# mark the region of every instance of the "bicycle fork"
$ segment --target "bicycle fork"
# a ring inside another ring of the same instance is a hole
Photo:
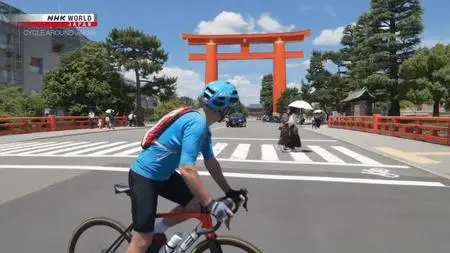
[[[181,244],[177,246],[173,253],[184,253],[197,241],[201,234],[199,231],[200,225],[198,225]],[[222,251],[219,244],[214,243],[214,239],[215,237],[208,234],[205,235],[210,244],[210,249],[212,253],[222,253]]]

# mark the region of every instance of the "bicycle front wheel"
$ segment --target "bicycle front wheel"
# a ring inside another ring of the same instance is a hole
[[[230,250],[232,252],[260,253],[263,252],[251,243],[239,238],[230,236],[219,236],[214,240],[207,239],[200,242],[190,253],[208,253],[206,252],[215,253],[225,253]]]
[[[126,229],[123,225],[116,221],[108,218],[102,217],[95,217],[97,218],[92,218],[85,221],[77,228],[73,234],[68,246],[68,253],[85,252],[93,252],[92,249],[88,250],[84,248],[84,244],[80,243],[81,236],[86,234],[88,230],[93,230],[93,228],[100,228],[110,230],[107,232],[112,232],[112,236],[108,239],[104,241],[103,240],[99,241],[95,237],[105,235],[105,232],[101,230],[97,232],[93,232],[92,235],[86,235],[87,238],[93,237],[95,238],[96,244],[100,244],[95,248],[95,252],[109,253],[120,252],[124,252],[126,246],[130,243],[131,239],[130,234],[125,232]],[[75,251],[80,250],[82,251]]]

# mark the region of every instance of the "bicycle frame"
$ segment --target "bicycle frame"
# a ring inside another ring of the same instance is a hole
[[[156,218],[165,218],[170,219],[177,218],[181,218],[185,219],[194,218],[200,221],[202,225],[198,225],[183,241],[176,249],[173,253],[183,253],[187,251],[192,245],[201,235],[205,235],[208,240],[213,240],[217,238],[216,232],[208,231],[213,229],[212,217],[208,214],[197,212],[173,212],[171,213],[161,213],[156,215]],[[120,244],[124,241],[127,235],[131,236],[131,232],[133,228],[133,224],[130,224],[127,228],[113,243],[106,251],[106,253],[111,252],[112,248],[114,253]]]

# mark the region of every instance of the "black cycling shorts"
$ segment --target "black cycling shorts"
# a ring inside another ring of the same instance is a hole
[[[145,233],[153,232],[154,228],[155,218],[157,210],[157,205],[158,195],[185,207],[193,198],[193,195],[181,176],[176,172],[166,181],[157,181],[146,178],[130,170],[129,173],[129,181],[132,213],[133,229],[138,232]]]

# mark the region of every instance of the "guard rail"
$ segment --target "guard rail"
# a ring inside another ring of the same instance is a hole
[[[0,136],[4,135],[19,134],[38,132],[55,131],[68,130],[75,129],[98,128],[99,117],[96,117],[90,120],[88,116],[50,116],[46,117],[0,117]],[[128,125],[128,120],[126,116],[115,117],[115,126],[124,126]],[[105,121],[102,117],[102,127],[105,127]]]
[[[370,116],[330,116],[328,120],[328,127],[333,128],[351,129],[352,130],[368,132],[376,134],[392,136],[417,140],[450,146],[450,117],[432,117],[400,116],[384,116],[377,114]]]

